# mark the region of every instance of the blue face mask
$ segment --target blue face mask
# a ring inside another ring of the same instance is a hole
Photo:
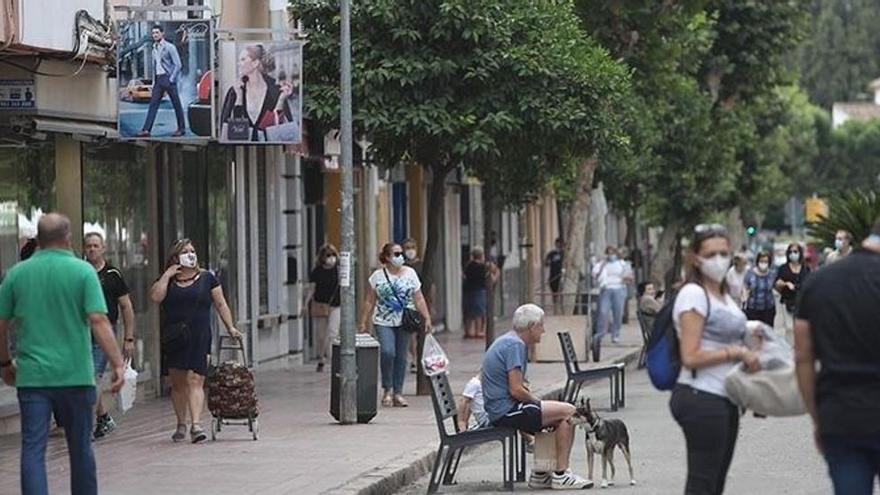
[[[611,254],[612,255],[608,255],[608,261],[611,262],[615,262],[619,259],[617,255]]]

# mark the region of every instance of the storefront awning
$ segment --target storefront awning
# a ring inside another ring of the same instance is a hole
[[[64,119],[38,117],[33,119],[37,131],[39,131],[70,134],[109,138],[118,138],[119,136],[116,128],[104,124]]]

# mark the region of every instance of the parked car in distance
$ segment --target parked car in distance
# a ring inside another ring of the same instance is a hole
[[[124,101],[141,102],[148,102],[151,97],[153,85],[153,81],[150,79],[131,79],[128,83],[120,92],[120,99]]]

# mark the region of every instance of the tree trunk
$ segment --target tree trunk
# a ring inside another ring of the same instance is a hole
[[[422,294],[430,294],[434,285],[436,265],[441,235],[441,225],[445,208],[445,180],[451,168],[440,164],[434,164],[429,167],[433,176],[429,192],[427,215],[427,235],[423,259],[422,278]],[[430,384],[421,366],[417,366],[417,395],[430,395]],[[416,359],[421,360],[425,335],[419,334],[417,341],[417,352]]]
[[[563,314],[572,313],[576,303],[580,275],[585,271],[586,265],[585,253],[587,248],[587,228],[590,221],[590,206],[593,178],[598,165],[598,160],[593,157],[585,159],[580,163],[576,178],[575,191],[575,198],[568,211],[568,223],[565,229],[565,255],[563,259],[563,273],[561,290],[563,294]]]
[[[652,265],[651,280],[657,282],[664,281],[664,290],[668,290],[672,287],[669,284],[670,277],[668,275],[675,272],[674,268],[676,255],[676,244],[680,242],[679,230],[677,225],[672,224],[664,228],[655,251]]]
[[[491,234],[494,229],[494,200],[495,194],[491,184],[485,183],[482,188],[483,214],[483,232],[485,254],[488,260],[489,243],[491,238]],[[485,332],[485,348],[488,349],[494,341],[495,333],[495,327],[494,323],[495,313],[495,288],[497,284],[501,282],[500,277],[496,284],[490,284],[487,289],[486,323]],[[500,271],[503,267],[498,267]]]

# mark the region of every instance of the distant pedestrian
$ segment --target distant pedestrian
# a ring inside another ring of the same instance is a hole
[[[340,319],[340,290],[338,272],[338,252],[333,244],[324,244],[319,250],[316,257],[314,266],[309,275],[310,286],[308,301],[309,315],[316,331],[316,349],[318,360],[316,371],[322,372],[331,349],[332,342],[339,335]]]
[[[739,428],[739,409],[727,397],[724,386],[725,377],[739,362],[743,363],[753,372],[761,367],[756,354],[743,347],[746,334],[746,316],[727,291],[725,276],[729,268],[731,257],[730,243],[723,225],[703,224],[696,227],[687,262],[688,272],[686,282],[677,295],[673,310],[673,318],[678,335],[682,368],[670,400],[670,408],[673,416],[682,429],[685,437],[687,450],[687,477],[685,494],[718,495],[723,493],[727,474],[732,458]]]
[[[852,251],[852,234],[845,230],[839,230],[835,233],[834,250],[826,256],[825,264],[830,264],[839,260],[849,255]]]
[[[733,266],[729,269],[725,279],[727,283],[728,291],[731,296],[741,308],[744,300],[745,280],[748,269],[746,256],[740,252],[734,255]]]
[[[800,391],[812,420],[817,447],[825,457],[836,495],[871,495],[880,475],[880,330],[880,218],[861,247],[833,265],[818,270],[806,280],[800,291],[800,301],[796,308],[794,333],[796,357],[796,370]]]
[[[424,283],[423,270],[423,261],[419,256],[417,243],[413,238],[408,238],[403,241],[402,246],[406,260],[405,265],[415,270],[420,282],[422,286],[422,291],[426,304],[430,312],[434,294],[432,290]],[[413,334],[410,341],[409,348],[410,372],[417,373],[417,364],[418,360],[417,353],[417,335]]]
[[[475,247],[471,252],[471,256],[463,271],[464,331],[464,338],[485,338],[487,320],[488,292],[490,286],[494,284],[497,279],[498,273],[493,264],[486,262],[483,250],[479,247]]]
[[[599,346],[610,325],[613,343],[619,343],[624,309],[628,295],[627,284],[633,283],[633,274],[629,264],[620,258],[618,248],[608,245],[605,258],[593,267],[592,274],[600,290],[597,320],[598,327],[593,338],[594,346]]]
[[[812,271],[804,262],[804,248],[797,243],[791,243],[787,248],[787,262],[778,269],[775,284],[776,290],[780,293],[781,301],[783,307],[782,316],[783,323],[781,333],[785,336],[790,337],[793,331],[793,320],[798,293],[802,285]]]
[[[432,331],[431,317],[421,290],[421,284],[415,270],[405,265],[405,257],[402,247],[391,242],[383,246],[379,255],[379,261],[382,266],[371,274],[358,328],[359,333],[367,333],[368,319],[372,318],[380,343],[381,379],[383,391],[382,406],[406,407],[408,404],[402,395],[407,369],[407,351],[411,334],[402,328],[404,309],[411,309],[419,311],[424,319],[426,334]]]
[[[115,336],[119,334],[117,324],[121,312],[123,318],[124,332],[123,357],[130,359],[134,357],[135,343],[135,315],[128,287],[120,270],[105,261],[105,256],[106,249],[103,236],[99,233],[91,232],[84,237],[84,253],[88,262],[93,266],[97,273],[105,299],[108,311],[107,315]],[[94,439],[100,439],[110,434],[116,427],[116,423],[105,408],[101,399],[101,393],[99,389],[96,407],[96,424],[94,432]],[[108,357],[97,342],[93,340],[92,349],[96,380],[100,384],[108,363]]]
[[[763,322],[773,328],[776,312],[776,304],[773,289],[776,278],[775,271],[771,269],[769,252],[760,252],[756,257],[756,266],[747,272],[744,282],[745,290],[745,312],[749,320],[755,320]]]
[[[45,457],[51,418],[54,414],[65,430],[70,466],[70,492],[75,495],[93,495],[98,493],[95,459],[91,442],[96,397],[92,349],[92,337],[107,355],[113,370],[111,392],[118,392],[123,382],[123,362],[107,318],[107,307],[97,274],[89,264],[76,258],[71,251],[70,220],[62,215],[51,213],[40,217],[37,237],[40,248],[31,258],[12,267],[0,287],[0,373],[5,384],[17,387],[21,422],[21,492],[26,495],[42,495],[48,493]],[[17,322],[17,356],[13,363],[8,350],[8,333],[12,319]]]
[[[548,283],[552,296],[554,308],[554,312],[558,314],[562,312],[562,299],[561,292],[563,289],[563,273],[564,249],[564,242],[562,238],[557,238],[555,242],[555,249],[549,251],[545,257],[544,265],[549,269],[548,279]]]
[[[482,389],[481,372],[478,372],[478,374],[471,378],[466,385],[461,395],[458,405],[458,418],[460,430],[476,429],[485,427],[489,425],[488,419],[484,407],[484,401]],[[473,417],[473,422],[469,421]]]
[[[638,310],[643,316],[647,325],[648,329],[652,328],[656,315],[662,307],[662,303],[658,298],[655,283],[648,281],[639,284],[637,289],[638,301]]]
[[[513,428],[533,435],[546,427],[555,427],[556,469],[552,472],[532,471],[529,482],[530,488],[582,489],[591,487],[594,483],[575,474],[570,470],[570,457],[574,436],[574,427],[567,421],[577,412],[573,405],[565,402],[541,400],[529,391],[525,384],[528,363],[527,356],[527,346],[539,343],[544,332],[544,311],[533,303],[518,307],[513,316],[512,330],[498,337],[484,354],[481,377],[485,409],[490,423],[495,426]]]
[[[171,246],[163,274],[150,288],[150,297],[153,302],[161,305],[163,320],[162,333],[184,324],[186,329],[184,337],[162,349],[164,364],[171,382],[171,398],[177,421],[177,426],[171,441],[178,442],[185,440],[189,418],[189,431],[192,444],[204,441],[207,437],[200,422],[205,400],[204,382],[208,369],[208,362],[212,347],[211,308],[215,308],[230,336],[240,340],[243,336],[235,327],[235,322],[220,285],[212,272],[200,268],[196,251],[191,241],[185,238],[177,241]]]

